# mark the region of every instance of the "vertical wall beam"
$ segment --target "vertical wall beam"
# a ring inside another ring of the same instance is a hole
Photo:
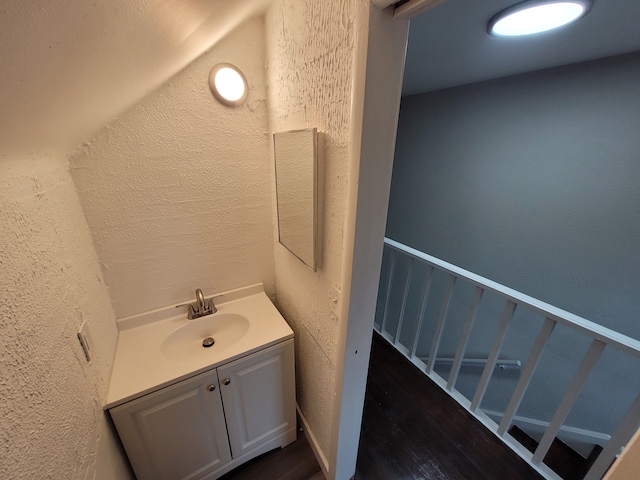
[[[332,480],[348,480],[354,476],[358,449],[374,318],[388,204],[402,84],[402,77],[408,32],[408,21],[393,20],[393,6],[381,11],[374,7],[367,1],[351,3],[356,7],[355,20],[352,26],[354,42],[351,95],[350,155],[348,169],[348,185],[346,198],[341,283],[341,300],[339,304],[338,342],[336,348],[334,399],[327,422],[331,422],[331,439],[327,477]]]

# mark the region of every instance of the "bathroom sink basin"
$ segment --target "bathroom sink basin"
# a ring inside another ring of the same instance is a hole
[[[109,409],[177,382],[205,372],[277,344],[293,337],[293,332],[265,293],[262,283],[222,292],[216,305],[217,313],[189,320],[185,311],[177,314],[174,304],[118,320],[118,338],[105,409]],[[202,341],[211,336],[215,343],[206,349]]]
[[[230,347],[243,338],[249,329],[249,320],[242,315],[230,313],[218,313],[192,320],[171,332],[164,340],[160,346],[161,352],[166,358],[181,361],[188,361],[212,355]],[[211,343],[212,338],[214,342],[211,346],[205,346]]]

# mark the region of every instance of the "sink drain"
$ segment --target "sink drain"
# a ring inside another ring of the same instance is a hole
[[[203,347],[208,348],[214,345],[215,342],[213,338],[211,337],[207,337],[205,338],[204,338],[202,343]]]

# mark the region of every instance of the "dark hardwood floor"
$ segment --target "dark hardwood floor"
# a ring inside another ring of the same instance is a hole
[[[468,413],[376,333],[373,342],[355,480],[466,479],[481,480],[537,480],[543,478],[488,431]],[[297,441],[285,448],[270,452],[225,475],[221,480],[320,480],[324,478],[304,434],[300,431]]]
[[[506,480],[543,479],[540,475],[501,442],[483,426],[382,338],[375,332],[373,341],[355,480],[434,479],[469,479]]]
[[[226,474],[219,480],[324,480],[324,476],[304,433],[299,431],[296,441],[284,448],[274,450],[254,459]]]

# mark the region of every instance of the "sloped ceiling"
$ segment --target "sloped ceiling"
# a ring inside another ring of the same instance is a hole
[[[82,141],[163,83],[246,19],[263,12],[269,0],[112,0],[108,1],[66,0],[0,0],[0,157],[26,157],[39,155],[66,156]]]
[[[498,12],[522,0],[449,0],[411,21],[403,88],[403,95],[409,95],[563,65],[591,60],[640,50],[640,0],[593,0],[591,11],[583,18],[572,25],[548,33],[509,39],[490,36],[486,32],[487,23]]]

